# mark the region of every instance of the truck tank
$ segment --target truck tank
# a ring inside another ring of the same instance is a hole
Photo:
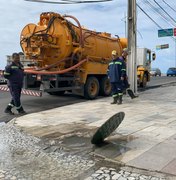
[[[26,57],[31,60],[30,68],[25,71],[28,73],[34,73],[47,72],[51,74],[52,72],[57,74],[66,72],[62,70],[66,69],[71,70],[79,66],[88,60],[97,61],[109,61],[111,58],[111,54],[112,50],[116,50],[119,55],[121,55],[122,49],[127,46],[127,39],[123,38],[113,37],[109,33],[92,31],[82,27],[79,22],[75,17],[68,15],[62,15],[52,12],[45,12],[40,15],[40,21],[36,24],[29,24],[24,27],[21,33],[20,42],[23,51]]]
[[[79,21],[74,17],[70,15],[62,15],[52,12],[45,12],[40,15],[40,21],[36,24],[29,24],[24,27],[21,33],[20,40],[21,47],[24,53],[25,58],[30,60],[30,62],[25,70],[24,88],[28,90],[44,91],[52,95],[61,95],[66,92],[71,92],[75,94],[83,96],[88,99],[95,99],[98,95],[107,96],[111,94],[111,85],[107,76],[107,70],[111,56],[112,50],[116,50],[119,56],[121,55],[123,48],[127,48],[127,38],[112,37],[110,33],[93,31],[82,27]]]

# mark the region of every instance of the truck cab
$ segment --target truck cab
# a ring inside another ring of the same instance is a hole
[[[138,86],[141,87],[145,88],[147,84],[147,82],[151,81],[150,80],[150,78],[151,64],[152,60],[155,60],[156,55],[154,55],[156,54],[149,49],[145,48],[137,48],[137,78]]]

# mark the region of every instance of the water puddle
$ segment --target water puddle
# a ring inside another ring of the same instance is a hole
[[[103,142],[105,143],[99,144],[99,145],[94,147],[93,155],[94,154],[96,156],[98,156],[112,159],[119,156],[124,154],[125,153],[130,150],[130,148],[123,146],[120,144],[116,142],[116,143],[108,141]]]
[[[117,134],[115,135],[110,137],[109,140],[115,142],[113,143],[118,143],[119,145],[119,143],[123,145],[125,145],[130,142],[138,138],[139,137],[137,137],[133,135],[125,135]]]
[[[137,138],[131,135],[127,136],[123,136],[119,134],[117,134],[106,139],[105,140],[102,144],[96,145],[91,144],[92,133],[87,133],[86,137],[84,132],[84,134],[74,133],[76,134],[72,134],[63,137],[59,139],[49,139],[44,142],[46,147],[44,150],[48,152],[64,150],[66,152],[70,154],[77,154],[86,156],[90,156],[89,157],[93,155],[95,158],[102,157],[113,159],[114,158],[120,156],[124,154],[131,149],[126,146],[127,142],[128,143]]]
[[[49,152],[56,151],[58,152],[62,150],[67,153],[70,154],[74,155],[75,154],[84,155],[89,155],[89,151],[90,153],[92,150],[93,145],[91,144],[91,140],[89,136],[87,137],[86,135],[86,137],[75,134],[71,134],[71,135],[64,136],[59,139],[44,139],[43,141],[45,148],[44,147],[45,152]]]

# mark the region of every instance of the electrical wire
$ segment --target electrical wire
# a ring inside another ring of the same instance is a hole
[[[137,4],[137,6],[149,19],[158,27],[163,30],[167,32],[167,30],[165,30],[154,20],[138,5],[140,4]],[[170,36],[170,37],[176,42],[176,39],[174,37]]]
[[[168,18],[169,16],[171,20],[172,18],[172,21],[176,23],[175,19],[171,16],[170,15],[167,11],[165,11],[163,7],[157,2],[155,1],[157,0],[152,0],[159,6],[157,7],[161,7],[159,8],[163,10],[162,11],[166,14],[167,14]]]
[[[161,29],[162,29],[160,25],[149,16],[139,5],[138,3],[137,6],[149,19],[156,25]]]
[[[169,21],[171,20],[162,13],[158,11],[158,10],[150,1],[146,0],[144,1],[143,2],[149,6],[150,6],[150,7],[156,15],[156,13],[159,14],[166,23],[175,27],[175,23]]]
[[[175,12],[176,12],[176,10],[173,8],[167,3],[163,0],[162,0],[167,6]]]
[[[58,1],[54,1],[40,0],[25,0],[23,1],[36,2],[43,3],[58,4],[74,4],[89,3],[95,3],[104,2],[113,1],[111,0],[87,0],[83,1],[71,0],[61,0],[57,2]]]

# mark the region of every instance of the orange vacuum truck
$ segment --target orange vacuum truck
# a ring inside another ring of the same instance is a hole
[[[121,38],[111,37],[111,34],[104,32],[100,32],[92,31],[82,27],[79,22],[75,17],[68,15],[63,15],[51,12],[47,12],[40,15],[40,20],[38,24],[29,24],[24,27],[21,33],[20,44],[26,58],[31,61],[25,69],[25,74],[24,89],[31,90],[37,90],[46,92],[52,95],[61,95],[65,93],[65,91],[69,91],[75,94],[81,95],[88,99],[95,99],[98,95],[107,96],[111,94],[111,87],[107,75],[107,69],[109,62],[111,59],[111,52],[115,49],[119,55],[122,53],[122,49],[127,47],[127,39]]]

